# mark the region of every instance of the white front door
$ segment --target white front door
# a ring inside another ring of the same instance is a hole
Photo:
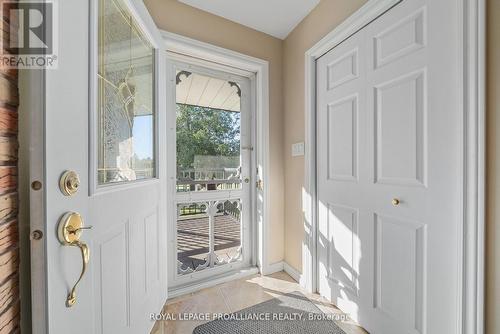
[[[404,0],[322,57],[317,61],[317,152],[318,226],[318,291],[357,320],[372,334],[425,333],[429,334],[458,333],[460,282],[460,243],[462,214],[463,158],[463,116],[460,112],[458,59],[459,49],[457,4],[452,0]]]
[[[175,174],[170,176],[177,181],[168,187],[175,201],[169,203],[170,228],[169,233],[169,288],[172,294],[183,293],[182,287],[204,282],[216,277],[250,267],[254,261],[252,257],[252,209],[251,192],[253,143],[252,138],[252,126],[251,91],[249,78],[212,68],[210,62],[203,62],[203,66],[190,64],[191,58],[183,56],[183,61],[169,60],[169,70],[170,81],[175,82],[175,92],[169,92],[176,97],[176,101],[169,101],[169,110],[176,118],[175,140],[171,140],[171,144],[175,144],[175,156],[169,158],[176,161]]]
[[[164,51],[159,33],[141,0],[58,0],[59,36],[59,68],[45,71],[45,169],[46,255],[47,301],[46,306],[47,328],[35,323],[35,332],[87,334],[92,333],[149,333],[154,323],[150,318],[150,313],[159,312],[166,298],[166,266],[161,255],[166,254],[165,167],[162,139],[165,132],[164,69]],[[79,175],[80,185],[72,196],[64,196],[59,185],[61,176],[67,169]],[[58,238],[59,222],[69,218],[69,225],[59,231],[69,237],[70,244],[63,245]],[[73,289],[82,271],[85,260],[89,262],[79,284]],[[83,220],[85,229],[79,229],[77,213]],[[34,312],[39,312],[40,304],[33,304]]]

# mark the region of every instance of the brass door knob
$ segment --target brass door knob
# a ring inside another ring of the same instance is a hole
[[[392,205],[394,206],[398,206],[400,204],[400,200],[396,198],[392,199]]]

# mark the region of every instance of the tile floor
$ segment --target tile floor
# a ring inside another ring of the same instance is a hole
[[[162,312],[166,314],[195,313],[231,313],[263,302],[283,294],[295,291],[300,291],[312,301],[325,313],[340,313],[342,312],[317,294],[310,294],[304,291],[289,275],[284,272],[280,272],[267,276],[253,275],[255,276],[222,284],[193,293],[168,300]],[[152,334],[191,334],[194,328],[203,323],[203,321],[169,321],[157,321],[151,333]],[[336,323],[348,334],[367,334],[367,332],[353,322],[344,321]]]

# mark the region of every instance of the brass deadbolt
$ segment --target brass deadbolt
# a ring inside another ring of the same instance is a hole
[[[60,178],[59,185],[61,192],[66,196],[71,196],[75,194],[77,192],[80,185],[80,180],[77,173],[73,171],[65,171],[61,176]]]

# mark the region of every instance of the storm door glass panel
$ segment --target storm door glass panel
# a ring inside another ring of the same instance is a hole
[[[155,177],[155,70],[154,48],[148,40],[130,12],[124,0],[99,0],[98,45],[98,184],[103,184],[151,178]]]
[[[241,89],[237,83],[187,71],[177,71],[177,87],[176,91],[177,117],[177,192],[196,192],[241,189],[241,162],[240,151],[241,117],[240,113],[241,95]]]
[[[241,260],[242,252],[241,201],[237,200],[227,201],[213,201],[178,204],[177,209],[177,275],[184,275],[227,264],[233,263]]]
[[[208,204],[201,202],[195,203],[179,204],[177,207],[177,265],[178,275],[188,274],[196,271],[200,271],[210,267],[211,258],[210,257],[210,217],[208,213]]]
[[[242,247],[241,208],[241,203],[239,200],[233,201],[227,201],[218,203],[216,213],[214,219],[214,251],[216,258],[215,264],[218,265],[230,263],[239,260],[242,255]]]

